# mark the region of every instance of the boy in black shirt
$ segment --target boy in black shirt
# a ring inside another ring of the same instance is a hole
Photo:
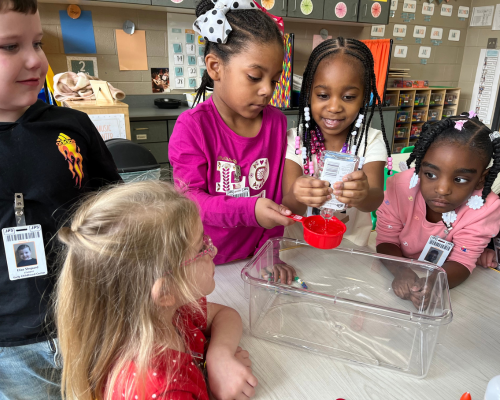
[[[17,227],[14,209],[14,194],[23,193],[25,225],[41,224],[46,256],[48,273],[42,276],[11,280],[3,242],[0,246],[0,399],[60,399],[60,362],[48,305],[57,274],[55,256],[57,240],[52,238],[68,215],[68,211],[83,193],[98,189],[107,183],[121,180],[111,156],[98,132],[86,114],[66,108],[50,106],[36,99],[44,82],[48,66],[47,60],[41,48],[42,31],[36,0],[0,0],[0,228]],[[41,248],[36,247],[36,257],[39,263]]]

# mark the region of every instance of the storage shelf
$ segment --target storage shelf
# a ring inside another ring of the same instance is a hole
[[[414,120],[403,122],[395,122],[395,130],[408,127],[407,136],[399,138],[393,137],[391,148],[394,151],[396,143],[398,149],[412,145],[420,138],[410,133],[419,133],[424,123],[433,123],[442,119],[443,110],[445,109],[456,114],[457,109],[460,96],[460,88],[430,88],[388,88],[386,92],[385,99],[390,101],[390,106],[398,107],[399,111],[404,112],[409,114],[410,119],[413,115],[414,111],[423,112],[423,120],[418,121]],[[399,105],[399,100],[401,95],[406,100],[411,99],[412,104],[407,106]],[[414,105],[415,100],[424,101],[424,98],[427,104],[421,105]],[[454,103],[446,104],[445,99],[454,100]],[[429,110],[431,110],[432,117],[438,117],[435,119],[429,119]],[[431,99],[435,101],[441,101],[440,103],[430,104]],[[457,96],[450,98],[446,96]]]

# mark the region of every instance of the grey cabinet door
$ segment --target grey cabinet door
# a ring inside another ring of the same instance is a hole
[[[269,6],[273,6],[267,10],[267,11],[273,15],[278,16],[287,16],[287,0],[264,0],[264,4],[269,7]],[[261,6],[265,6],[262,4],[262,0],[257,0],[257,1]]]
[[[125,3],[134,4],[147,5],[151,5],[151,0],[103,0],[106,2]]]
[[[389,20],[390,1],[385,2],[381,1],[365,0],[360,0],[359,8],[358,13],[358,22],[370,23],[374,24],[387,25]]]
[[[324,0],[288,0],[288,5],[287,16],[290,17],[302,18],[313,19],[323,19]],[[312,11],[310,10],[312,5]],[[306,13],[302,12],[305,11]]]
[[[359,0],[325,0],[324,11],[324,20],[336,20],[350,22],[356,22],[358,18],[358,12]]]
[[[196,7],[195,0],[183,0],[180,2],[177,0],[175,2],[171,0],[151,0],[151,4],[154,6],[174,7],[178,8],[193,9]]]

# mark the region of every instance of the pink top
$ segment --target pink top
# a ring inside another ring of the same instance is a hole
[[[220,116],[211,98],[192,109],[182,113],[177,120],[169,145],[169,158],[172,165],[176,183],[188,185],[188,195],[199,204],[205,233],[209,235],[218,249],[214,264],[220,264],[250,256],[270,238],[283,235],[284,227],[278,227],[268,230],[263,228],[257,223],[255,215],[255,205],[258,198],[262,196],[280,204],[282,200],[281,182],[284,166],[287,142],[286,135],[286,117],[274,107],[268,105],[263,111],[262,126],[257,136],[250,138],[239,136],[226,125]],[[226,195],[227,190],[249,187],[250,197],[231,197]],[[241,168],[241,176],[238,183],[235,175],[237,165]]]
[[[445,226],[443,222],[432,223],[426,220],[426,203],[420,191],[420,184],[409,190],[410,180],[414,172],[414,168],[397,174],[387,180],[387,187],[384,201],[377,212],[377,236],[376,243],[391,243],[400,247],[404,257],[417,260],[431,235],[443,238]],[[457,209],[457,220],[452,224],[453,228],[445,239],[455,244],[446,261],[455,261],[465,266],[472,272],[476,265],[476,261],[490,241],[500,230],[500,198],[495,194],[490,192],[483,207],[476,211],[464,204]],[[481,196],[481,189],[472,193]]]

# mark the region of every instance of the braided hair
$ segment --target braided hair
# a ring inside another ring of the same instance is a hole
[[[316,71],[321,61],[328,57],[334,57],[337,55],[345,55],[360,62],[363,69],[364,95],[363,106],[359,113],[364,115],[365,119],[360,133],[355,136],[348,134],[346,141],[349,147],[356,146],[355,156],[359,151],[359,145],[365,137],[363,153],[365,157],[368,142],[367,138],[368,130],[372,120],[376,106],[380,115],[381,125],[383,136],[389,158],[391,155],[391,150],[386,135],[382,114],[381,99],[376,86],[376,78],[374,70],[374,62],[372,53],[364,43],[355,39],[346,39],[342,37],[334,39],[325,40],[314,49],[309,58],[307,66],[304,73],[299,104],[299,113],[298,126],[303,122],[303,142],[306,149],[310,161],[312,156],[311,149],[312,149],[311,136],[307,131],[317,128],[316,122],[311,118],[307,126],[305,121],[304,108],[309,107],[313,82]],[[355,130],[355,121],[351,126],[350,131]],[[371,95],[373,94],[373,101],[370,106]],[[371,112],[367,118],[368,111]]]
[[[493,163],[486,177],[482,193],[483,201],[490,194],[492,185],[500,171],[500,138],[490,139],[491,130],[481,122],[476,116],[469,118],[469,113],[462,113],[461,116],[457,116],[441,120],[431,124],[427,122],[423,126],[421,135],[416,143],[413,151],[407,161],[408,168],[415,160],[415,174],[419,174],[421,163],[427,151],[432,144],[445,143],[453,143],[466,145],[480,157],[484,159],[487,166],[493,157]],[[455,122],[466,120],[461,130],[455,129]]]
[[[248,49],[249,43],[254,43],[265,44],[276,43],[283,48],[283,38],[279,29],[271,17],[258,9],[247,9],[243,10],[231,10],[227,12],[226,17],[232,29],[225,44],[212,42],[205,38],[205,46],[204,57],[211,53],[216,55],[223,63],[227,63],[232,56],[240,53]],[[193,108],[201,99],[205,100],[205,92],[207,88],[213,89],[214,83],[210,77],[207,70],[205,70],[202,77],[201,84],[197,91],[193,104]],[[214,8],[215,4],[210,0],[201,0],[196,7],[196,15],[197,17]]]

